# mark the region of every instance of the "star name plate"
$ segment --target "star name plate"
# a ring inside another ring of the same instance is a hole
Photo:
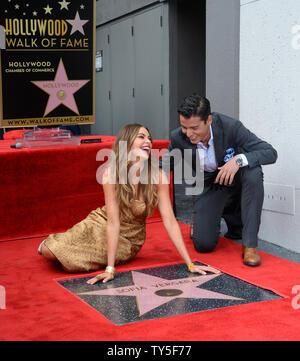
[[[116,325],[122,325],[147,320],[167,317],[198,312],[250,303],[273,300],[282,298],[281,296],[269,290],[264,289],[224,273],[216,274],[209,273],[202,275],[188,272],[184,263],[172,265],[121,272],[117,273],[115,279],[106,283],[99,282],[93,285],[85,283],[90,277],[73,278],[58,281],[59,284],[91,306]]]

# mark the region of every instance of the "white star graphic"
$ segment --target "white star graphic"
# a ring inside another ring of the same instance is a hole
[[[85,35],[83,28],[83,24],[84,25],[90,20],[84,20],[80,19],[80,17],[78,12],[77,10],[75,18],[72,20],[65,20],[72,25],[72,29],[70,35],[71,35],[77,31],[78,31],[84,35]]]
[[[46,13],[51,14],[51,12],[53,8],[50,8],[49,4],[44,8],[43,9],[45,10],[45,14],[48,14]]]
[[[71,3],[66,1],[66,0],[62,0],[64,1],[58,2],[61,6],[60,10],[64,9],[69,10],[68,7],[68,5]]]
[[[80,293],[80,295],[94,295],[103,296],[107,295],[118,296],[135,296],[140,316],[174,299],[180,298],[209,299],[242,300],[242,299],[197,287],[221,275],[220,274],[204,275],[170,280],[159,277],[148,275],[140,272],[132,271],[133,285],[88,292]]]

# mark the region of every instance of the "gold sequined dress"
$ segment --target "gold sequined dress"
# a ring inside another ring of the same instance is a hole
[[[55,255],[65,270],[69,272],[94,271],[99,270],[107,265],[107,252],[106,229],[107,218],[106,211],[106,206],[93,211],[83,220],[65,232],[52,234],[48,236],[44,243],[47,248]],[[128,262],[134,258],[144,244],[145,238],[146,205],[144,201],[136,200],[132,200],[130,208],[131,217],[127,216],[121,215],[120,220],[120,233],[119,240],[115,262],[116,265]]]

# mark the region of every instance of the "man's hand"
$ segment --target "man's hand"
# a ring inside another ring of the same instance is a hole
[[[217,168],[219,169],[219,172],[216,178],[215,183],[219,183],[221,185],[228,185],[232,184],[233,180],[235,175],[239,169],[239,166],[236,164],[235,157],[233,158],[221,167]]]

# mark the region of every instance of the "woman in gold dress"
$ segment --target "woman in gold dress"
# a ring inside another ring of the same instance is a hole
[[[203,266],[193,265],[184,243],[180,228],[174,215],[170,199],[168,178],[162,170],[154,169],[150,157],[152,145],[152,140],[149,130],[140,124],[129,124],[120,131],[113,146],[110,160],[102,175],[102,179],[105,201],[105,206],[92,211],[86,218],[65,232],[52,234],[41,243],[38,252],[48,259],[59,261],[66,272],[91,272],[106,267],[104,272],[90,279],[88,283],[93,284],[100,280],[106,282],[114,278],[115,272],[115,265],[126,263],[135,258],[144,243],[146,235],[145,230],[145,219],[150,216],[158,206],[164,225],[172,242],[187,265],[189,271],[204,274],[208,271],[215,273],[220,272],[209,266]]]

